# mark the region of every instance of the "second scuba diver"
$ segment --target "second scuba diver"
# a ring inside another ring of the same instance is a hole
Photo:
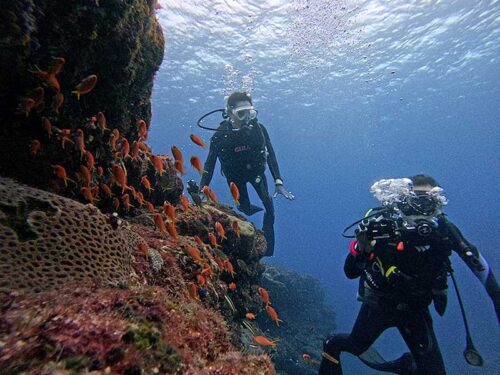
[[[247,188],[247,182],[252,185],[263,203],[265,210],[262,229],[267,242],[267,249],[266,256],[272,256],[274,252],[274,245],[275,241],[274,226],[275,217],[273,201],[269,194],[265,171],[267,162],[275,184],[274,198],[279,194],[292,201],[295,197],[284,188],[277,161],[267,130],[257,119],[257,111],[254,109],[252,99],[248,93],[242,92],[234,92],[227,100],[227,107],[225,111],[226,118],[220,125],[211,139],[209,154],[204,166],[204,170],[200,184],[201,189],[210,184],[217,159],[220,160],[222,171],[229,185],[232,181],[238,187],[240,196],[238,209],[247,215],[252,215],[263,209],[250,203]]]
[[[371,210],[374,214],[369,214],[345,230],[359,223],[344,266],[345,275],[350,279],[361,278],[357,297],[363,302],[351,334],[336,334],[325,341],[319,375],[338,375],[343,373],[340,361],[340,353],[344,351],[360,357],[365,363],[378,370],[402,374],[441,375],[447,373],[434,331],[432,319],[427,306],[433,302],[437,313],[442,316],[447,306],[447,274],[453,275],[449,258],[454,250],[482,283],[493,302],[497,316],[500,322],[500,289],[488,264],[474,245],[467,241],[456,226],[439,210],[446,202],[441,189],[431,176],[417,175],[407,179],[382,180],[372,185],[372,192],[385,205]],[[363,354],[374,350],[370,347],[381,334],[390,327],[396,327],[411,351],[398,360],[390,362],[363,359]],[[482,359],[474,348],[466,324],[467,334],[467,347],[464,354],[468,363],[475,366],[482,366]]]

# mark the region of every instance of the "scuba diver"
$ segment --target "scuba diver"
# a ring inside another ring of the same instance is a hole
[[[482,283],[493,302],[497,317],[500,322],[500,289],[488,264],[474,245],[467,241],[457,227],[449,221],[441,209],[447,202],[434,178],[426,175],[417,175],[410,178],[377,181],[370,189],[376,198],[383,202],[383,206],[370,210],[365,217],[346,228],[343,235],[354,239],[350,246],[350,251],[345,261],[344,272],[349,279],[360,278],[358,293],[358,298],[362,303],[359,313],[350,334],[335,334],[324,342],[323,355],[319,375],[337,375],[343,373],[340,361],[340,353],[345,351],[357,356],[366,364],[377,370],[402,374],[427,374],[438,375],[445,374],[445,366],[434,331],[432,319],[428,307],[433,301],[435,310],[442,316],[447,306],[447,277],[449,272],[456,287],[449,257],[454,250]],[[390,327],[396,327],[411,351],[394,361],[386,362],[371,346],[382,333]],[[484,362],[472,344],[460,297],[457,291],[467,334],[467,347],[463,354],[470,365],[481,366]],[[345,232],[356,224],[355,236],[346,236]]]
[[[263,230],[267,243],[266,256],[273,256],[275,239],[274,230],[274,222],[275,218],[273,202],[269,194],[265,172],[267,162],[275,184],[274,198],[279,194],[292,201],[295,197],[284,188],[277,161],[267,130],[257,119],[257,112],[254,108],[251,96],[244,92],[234,92],[228,97],[226,110],[219,110],[213,111],[202,117],[198,122],[199,127],[202,119],[213,112],[222,111],[224,119],[217,129],[205,128],[217,131],[212,137],[208,156],[204,166],[204,171],[200,183],[200,189],[210,184],[217,158],[220,160],[222,172],[226,178],[228,185],[232,182],[239,188],[239,210],[249,216],[263,210],[261,208],[250,203],[247,188],[247,183],[251,184],[255,189],[265,208],[262,231]]]

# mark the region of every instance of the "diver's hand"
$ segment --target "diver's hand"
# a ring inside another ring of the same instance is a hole
[[[273,198],[276,198],[278,195],[279,194],[283,195],[286,199],[290,200],[294,200],[294,195],[286,190],[282,184],[276,184],[275,187],[275,192],[273,196]]]
[[[374,247],[376,243],[376,240],[371,239],[368,235],[368,231],[360,226],[361,229],[356,229],[355,234],[356,239],[357,243],[357,248],[358,252],[366,254],[370,254],[374,251]]]

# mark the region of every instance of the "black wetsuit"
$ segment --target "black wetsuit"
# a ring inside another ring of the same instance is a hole
[[[404,249],[397,250],[398,241],[375,244],[374,255],[369,258],[353,251],[346,258],[344,270],[347,277],[351,279],[360,277],[359,298],[363,303],[351,333],[334,335],[325,341],[324,352],[338,360],[341,352],[346,351],[358,356],[365,352],[384,331],[391,327],[397,327],[415,359],[416,369],[412,371],[403,369],[398,373],[439,375],[446,373],[441,353],[434,333],[432,319],[427,306],[446,290],[450,251],[456,251],[483,284],[494,303],[498,319],[500,303],[500,289],[487,263],[475,247],[466,240],[455,225],[441,215],[438,219],[438,226],[430,236],[423,238],[414,233],[403,239]],[[342,375],[341,365],[324,358],[320,367],[319,375]],[[379,370],[388,371],[382,365]]]
[[[247,188],[247,183],[251,184],[264,204],[265,210],[263,228],[267,243],[267,256],[272,255],[274,251],[274,221],[275,217],[273,201],[269,194],[265,172],[267,162],[274,180],[281,178],[277,161],[268,133],[263,125],[254,120],[250,124],[235,132],[228,121],[224,121],[211,139],[210,150],[204,166],[204,172],[200,184],[201,188],[209,184],[212,178],[217,158],[220,160],[222,171],[228,183],[233,182],[237,185],[240,193],[240,205],[238,209],[248,215],[256,212],[256,207],[250,204]]]

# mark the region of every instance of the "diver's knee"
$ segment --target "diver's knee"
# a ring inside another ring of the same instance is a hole
[[[348,337],[348,335],[342,334],[335,334],[326,338],[323,343],[323,351],[331,355],[338,355],[341,350],[340,348],[341,344],[341,342],[345,341]]]

